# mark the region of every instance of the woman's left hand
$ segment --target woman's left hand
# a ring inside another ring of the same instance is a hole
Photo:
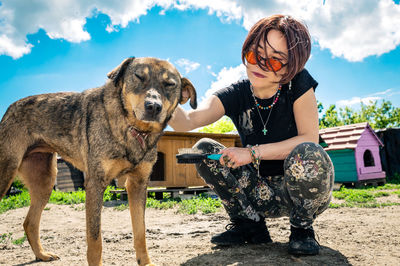
[[[247,148],[231,147],[221,150],[220,153],[222,155],[219,161],[223,165],[234,169],[252,162],[251,154]]]

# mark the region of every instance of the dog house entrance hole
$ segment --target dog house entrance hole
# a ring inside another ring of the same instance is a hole
[[[165,181],[165,154],[161,152],[157,152],[157,160],[153,167],[153,169],[152,173],[150,177],[150,181]]]
[[[370,150],[367,149],[364,153],[363,158],[364,162],[364,166],[367,167],[375,166],[374,159]]]

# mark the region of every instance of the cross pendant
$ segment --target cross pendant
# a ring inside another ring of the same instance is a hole
[[[265,136],[266,134],[268,130],[267,130],[265,127],[262,131]]]

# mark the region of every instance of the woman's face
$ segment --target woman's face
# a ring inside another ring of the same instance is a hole
[[[267,35],[268,42],[261,41],[257,47],[259,55],[263,58],[267,58],[264,49],[265,45],[267,48],[268,58],[272,58],[279,61],[283,64],[287,64],[288,52],[286,40],[283,34],[279,31],[275,30],[270,30]],[[281,69],[275,73],[272,71],[265,71],[260,68],[257,64],[251,64],[247,62],[246,68],[248,77],[250,81],[254,87],[264,87],[280,81],[282,77],[287,71],[287,67],[285,66]],[[256,47],[252,47],[252,51],[256,49]],[[280,54],[284,52],[284,55]]]

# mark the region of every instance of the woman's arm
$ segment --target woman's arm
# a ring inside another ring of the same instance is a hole
[[[260,145],[259,148],[260,155],[262,160],[280,160],[285,159],[294,148],[299,144],[305,142],[311,142],[318,143],[319,137],[319,126],[317,102],[315,97],[314,90],[311,88],[293,103],[293,108],[298,135],[289,139],[280,142]]]
[[[217,96],[213,95],[205,101],[195,110],[185,111],[182,107],[178,106],[175,111],[172,117],[168,123],[175,131],[188,131],[213,123],[219,119],[225,114],[225,110],[223,104]]]
[[[314,90],[311,88],[293,103],[293,108],[298,135],[289,139],[279,142],[259,145],[255,150],[256,154],[255,157],[260,157],[261,160],[284,160],[294,148],[299,144],[305,142],[311,142],[318,143],[319,133],[318,110]],[[223,157],[227,155],[230,160],[230,164],[227,165],[234,168],[253,162],[248,148],[229,147],[221,151],[223,155],[220,160],[221,164],[225,164]]]

